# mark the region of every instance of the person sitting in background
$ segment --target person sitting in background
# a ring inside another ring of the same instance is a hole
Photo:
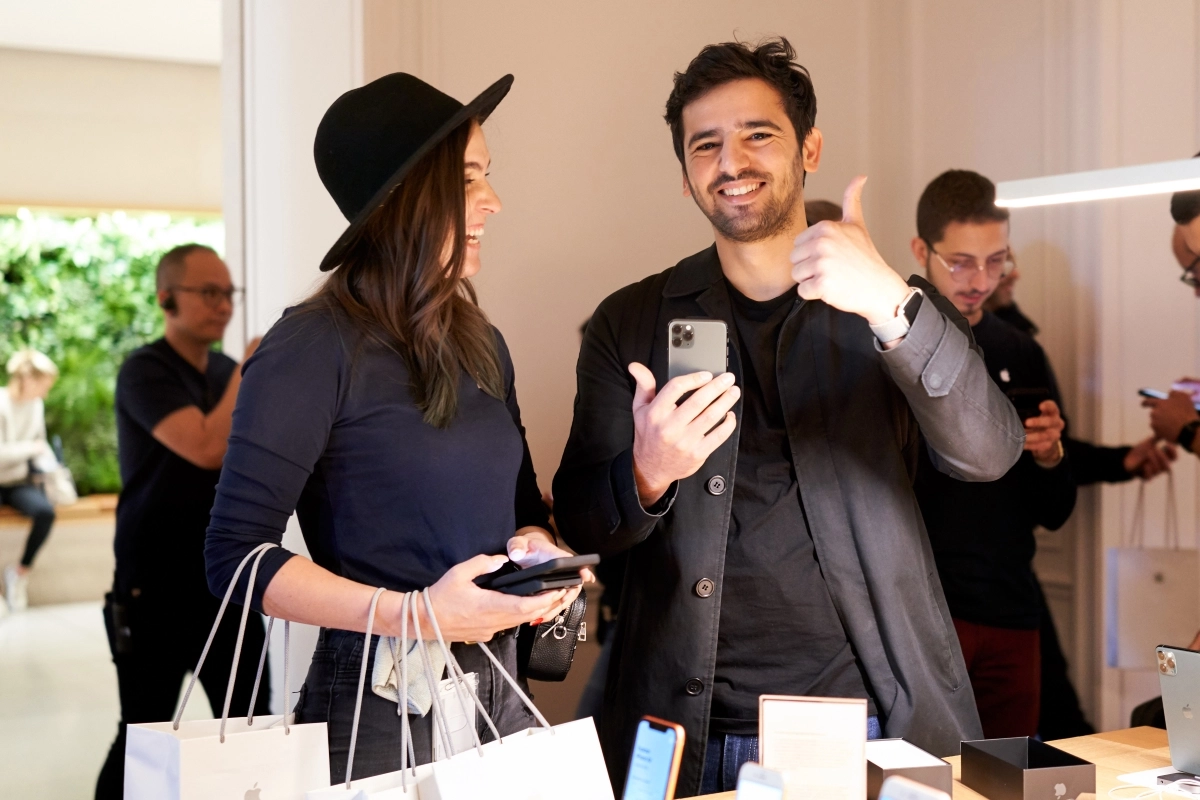
[[[120,798],[123,792],[126,725],[169,720],[175,709],[185,674],[195,667],[220,605],[207,589],[203,547],[242,376],[236,360],[211,348],[222,340],[232,314],[234,289],[227,266],[210,247],[188,243],[163,254],[156,271],[157,300],[164,313],[165,336],[129,354],[118,375],[116,389],[118,453],[123,486],[117,508],[114,586],[106,597],[104,616],[117,675],[121,712],[118,733],[98,780],[95,798]],[[216,634],[200,679],[215,716],[219,714],[235,650],[240,613],[230,611]],[[255,614],[249,619],[230,710],[231,717],[246,714],[259,654],[266,637],[261,617]],[[254,713],[269,714],[269,691],[259,690]],[[264,666],[263,687],[270,687],[269,670]],[[251,341],[244,356],[249,357],[257,343]]]
[[[953,169],[935,178],[924,190],[916,209],[918,234],[912,241],[912,252],[934,286],[953,303],[970,324],[992,380],[1006,392],[1044,392],[1045,396],[1025,421],[1026,437],[1022,458],[999,480],[983,483],[956,482],[937,470],[925,446],[920,449],[915,490],[928,530],[937,565],[987,738],[1037,735],[1039,713],[1041,600],[1031,564],[1036,547],[1033,530],[1038,524],[1052,530],[1064,524],[1074,509],[1076,488],[1061,439],[1064,424],[1056,382],[1043,351],[1036,341],[984,311],[983,303],[1012,267],[1007,210],[995,207],[995,185],[981,174]]]
[[[31,462],[54,458],[47,439],[44,417],[44,400],[57,379],[59,369],[45,354],[31,349],[23,349],[14,354],[7,363],[8,384],[0,389],[0,504],[9,505],[32,520],[21,561],[4,568],[4,597],[0,599],[0,617],[10,611],[23,611],[27,606],[28,573],[38,552],[47,539],[55,520],[54,508],[41,490],[31,480]]]

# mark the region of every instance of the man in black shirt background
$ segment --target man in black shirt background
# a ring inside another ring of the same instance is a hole
[[[1101,482],[1118,483],[1138,478],[1149,480],[1169,470],[1177,455],[1174,445],[1163,443],[1153,434],[1137,444],[1112,447],[1098,445],[1072,437],[1064,430],[1063,444],[1071,463],[1071,470],[1077,486],[1086,486]],[[1038,733],[1043,740],[1066,738],[1094,733],[1095,729],[1085,718],[1076,692],[1068,676],[1066,659],[1061,647],[1052,616],[1042,593],[1042,620],[1040,630],[1041,670],[1041,691]],[[1031,337],[1038,336],[1039,328],[1018,306],[1015,297],[1015,287],[1020,278],[1020,268],[1017,264],[984,303],[984,309]]]
[[[177,246],[162,257],[156,270],[157,298],[165,319],[164,337],[131,353],[118,374],[116,392],[119,461],[123,486],[117,509],[114,587],[106,597],[105,620],[118,677],[121,714],[118,733],[97,782],[96,799],[123,796],[125,725],[169,720],[175,711],[185,674],[196,665],[220,605],[207,588],[203,546],[241,378],[238,362],[211,348],[222,339],[232,313],[233,287],[228,269],[214,251],[200,244]],[[215,716],[220,714],[233,657],[240,609],[229,608],[210,650],[200,679]],[[261,615],[250,614],[230,710],[231,715],[246,715],[265,633]],[[269,673],[265,667],[254,713],[269,713]]]
[[[983,309],[983,304],[1013,267],[1010,250],[1008,211],[995,206],[995,186],[975,172],[954,169],[935,178],[923,192],[917,208],[917,232],[911,250],[931,281],[962,312],[983,352],[989,374],[996,385],[1025,406],[1026,452],[1008,473],[995,482],[970,484],[949,480],[936,470],[923,447],[915,487],[970,678],[986,737],[1035,736],[1039,716],[1041,599],[1031,565],[1035,550],[1034,529],[1038,524],[1054,531],[1066,521],[1075,506],[1076,488],[1060,436],[1064,428],[1058,387],[1043,351],[1033,339]]]

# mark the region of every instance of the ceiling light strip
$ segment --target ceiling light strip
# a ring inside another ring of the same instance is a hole
[[[1180,160],[1003,182],[997,184],[996,206],[1017,208],[1169,193],[1200,189],[1200,159]]]

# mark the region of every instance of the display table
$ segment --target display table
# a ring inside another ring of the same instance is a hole
[[[1166,731],[1156,728],[1140,727],[1050,742],[1055,747],[1096,764],[1097,798],[1107,798],[1110,789],[1118,785],[1117,775],[1169,766],[1170,762]],[[955,777],[953,800],[981,800],[983,796],[959,783],[960,760],[958,756],[945,759],[953,765]],[[735,792],[704,796],[711,800],[734,800]]]

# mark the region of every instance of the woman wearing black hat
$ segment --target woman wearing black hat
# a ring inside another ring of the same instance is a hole
[[[312,561],[273,547],[264,556],[250,603],[267,614],[323,627],[296,709],[298,722],[329,721],[331,778],[344,777],[367,616],[375,586],[386,588],[373,621],[375,633],[400,635],[400,593],[427,587],[447,641],[485,641],[512,672],[515,668],[515,636],[498,633],[555,613],[572,603],[579,589],[520,598],[480,589],[472,579],[499,567],[509,556],[525,565],[568,554],[555,546],[524,438],[507,347],[477,305],[468,278],[477,272],[485,219],[501,209],[487,178],[489,156],[480,125],[505,95],[513,79],[508,75],[466,106],[409,75],[393,74],[341,96],[327,112],[316,134],[317,172],[351,225],[321,262],[322,271],[334,270],[314,297],[283,315],[247,363],[206,543],[209,587],[222,596],[240,559],[262,542],[280,543],[289,518],[296,511]],[[367,688],[364,694],[353,777],[398,770],[400,723],[395,704]],[[455,649],[464,670],[479,674],[479,694],[503,734],[530,727],[532,718],[475,647]],[[431,760],[430,715],[412,717],[418,764]],[[376,647],[365,655],[372,670]]]

